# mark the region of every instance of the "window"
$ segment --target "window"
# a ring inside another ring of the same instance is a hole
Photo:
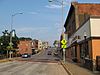
[[[85,43],[80,44],[80,56],[83,60],[83,58],[89,56],[89,51],[88,42],[83,42]]]
[[[89,51],[88,42],[86,42],[85,45],[86,49],[84,50],[86,50],[85,55],[85,57],[89,56]]]
[[[80,58],[83,59],[84,57],[84,45],[82,44],[80,44]]]

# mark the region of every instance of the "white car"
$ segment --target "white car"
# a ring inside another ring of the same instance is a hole
[[[26,53],[24,54],[22,54],[22,58],[27,58],[31,56],[32,55],[30,55]]]

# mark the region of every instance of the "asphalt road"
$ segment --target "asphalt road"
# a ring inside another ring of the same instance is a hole
[[[43,61],[56,62],[61,59],[57,58],[59,57],[53,55],[54,50],[53,52],[54,49],[53,48],[49,48],[49,49],[41,51],[41,52],[32,56],[30,57],[32,58],[20,58],[21,60],[30,61],[41,61],[42,62]],[[51,51],[52,53],[52,55],[48,55],[48,51]]]
[[[47,52],[51,49],[43,51],[38,54],[34,55],[30,58],[18,58],[18,59],[11,62],[12,61],[8,62],[0,63],[0,75],[68,75],[64,68],[63,67],[59,62],[60,61],[56,61],[55,59],[59,59],[59,58],[52,55],[47,55]]]
[[[19,61],[21,62],[17,61],[13,61],[13,62],[0,63],[0,75],[68,75],[64,69],[61,64],[55,63],[51,63],[37,62],[31,62],[23,61],[25,62]]]

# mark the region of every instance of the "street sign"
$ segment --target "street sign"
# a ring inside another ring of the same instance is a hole
[[[64,38],[61,42],[64,46],[67,42]]]
[[[61,45],[61,49],[62,48],[64,49],[68,47],[65,45]]]
[[[66,46],[67,42],[64,38],[61,42],[62,43],[61,48],[65,49],[66,47],[67,49],[67,44]]]

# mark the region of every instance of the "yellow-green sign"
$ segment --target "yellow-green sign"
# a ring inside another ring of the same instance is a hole
[[[61,48],[65,49],[66,47],[67,49],[67,44],[66,46],[67,42],[64,38],[61,42],[62,43]]]
[[[68,47],[65,45],[61,45],[61,49],[62,48],[64,49]]]
[[[61,42],[64,46],[67,42],[64,38]]]

